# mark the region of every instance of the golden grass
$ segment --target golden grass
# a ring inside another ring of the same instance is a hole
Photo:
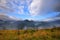
[[[59,30],[55,28],[53,29],[47,29],[35,30],[18,30],[20,31],[16,30],[0,30],[0,40],[60,40],[60,30]]]

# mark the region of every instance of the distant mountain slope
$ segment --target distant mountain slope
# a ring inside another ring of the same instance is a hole
[[[48,28],[53,28],[55,25],[56,27],[60,26],[60,19],[56,18],[58,19],[53,19],[53,21],[35,21],[23,20],[16,20],[18,21],[14,20],[8,16],[4,15],[0,15],[0,29],[13,29],[11,30],[16,29],[35,29]]]
[[[13,19],[10,17],[6,15],[2,15],[4,14],[0,15],[0,29],[16,29],[17,24],[15,22],[18,20]]]

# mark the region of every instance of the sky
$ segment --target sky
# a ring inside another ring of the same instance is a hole
[[[3,14],[8,15],[8,16],[16,19],[17,20],[18,19],[23,20],[27,19],[30,20],[34,20],[38,21],[45,20],[51,18],[52,18],[60,13],[59,11],[55,11],[58,9],[56,9],[57,7],[60,7],[60,6],[59,6],[60,2],[59,0],[0,0],[0,15]]]

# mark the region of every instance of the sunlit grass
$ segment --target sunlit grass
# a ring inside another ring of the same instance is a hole
[[[54,28],[52,29],[47,29],[35,30],[18,30],[20,31],[16,30],[0,30],[0,40],[60,40],[60,32],[59,28]]]

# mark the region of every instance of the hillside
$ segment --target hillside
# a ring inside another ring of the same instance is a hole
[[[60,27],[56,27],[58,28],[46,29],[34,30],[18,30],[20,31],[16,30],[0,30],[0,40],[60,40]]]

